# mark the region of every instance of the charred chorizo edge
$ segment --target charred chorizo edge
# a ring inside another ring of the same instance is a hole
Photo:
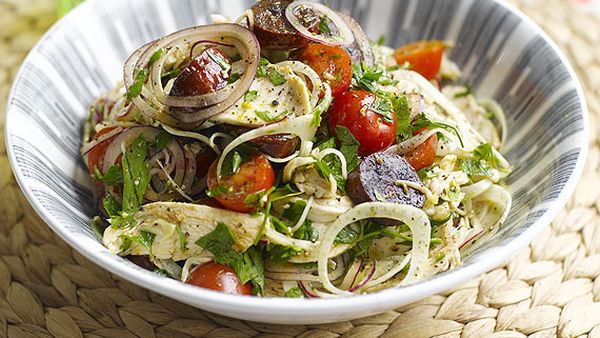
[[[274,158],[284,158],[289,156],[293,154],[298,148],[300,144],[300,139],[296,136],[288,134],[278,134],[274,135],[270,135],[262,136],[253,140],[249,142],[260,150],[261,152]]]
[[[288,5],[294,1],[291,0],[261,0],[251,7],[254,17],[254,25],[253,30],[260,44],[261,48],[280,50],[288,50],[302,47],[306,45],[309,41],[297,32],[297,30],[290,24],[285,15],[285,11]],[[313,11],[306,11],[303,15],[302,20],[306,25],[310,31],[318,30],[319,19]]]
[[[409,181],[419,184],[423,184],[418,175],[406,160],[399,155],[395,154],[388,154],[380,152],[370,155],[362,160],[360,164],[349,175],[346,183],[348,195],[355,204],[375,201],[390,202],[410,205],[418,208],[422,208],[425,200],[425,195],[421,192],[412,188],[405,189],[398,181]],[[397,221],[377,219],[377,221],[383,224],[390,225],[396,225]]]

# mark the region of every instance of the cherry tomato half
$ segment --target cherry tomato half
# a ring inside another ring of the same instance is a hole
[[[91,175],[94,176],[94,168],[96,167],[101,171],[102,164],[106,150],[110,142],[113,138],[108,139],[103,141],[98,144],[88,152],[87,157],[88,155],[88,169]],[[98,139],[102,135],[108,133],[116,127],[107,127],[97,132],[94,139]]]
[[[399,65],[403,65],[406,61],[411,65],[411,69],[419,73],[429,80],[434,79],[438,73],[440,69],[444,45],[442,41],[434,40],[429,41],[420,41],[409,44],[399,48],[394,53],[394,57]]]
[[[252,295],[252,288],[250,283],[242,284],[238,276],[233,269],[227,266],[219,264],[215,262],[210,262],[203,265],[196,267],[191,273],[185,283],[205,288],[222,292],[227,294],[248,295]]]
[[[174,82],[170,94],[174,96],[190,96],[206,94],[212,92],[218,91],[227,85],[229,76],[223,67],[231,64],[231,59],[215,48],[208,48],[192,59],[188,66],[184,68]]]
[[[417,171],[424,168],[431,166],[434,162],[436,158],[436,154],[438,142],[437,134],[435,134],[430,137],[424,142],[411,151],[403,155],[403,156],[412,167]]]
[[[335,127],[340,126],[346,126],[360,144],[358,152],[360,156],[366,156],[381,150],[385,149],[394,143],[396,139],[396,115],[392,110],[388,115],[392,121],[386,121],[382,115],[371,110],[376,98],[375,94],[362,90],[350,90],[337,97],[329,111],[329,120],[331,132],[335,134]]]
[[[271,188],[275,182],[275,173],[270,163],[263,154],[257,153],[241,164],[238,172],[230,176],[223,176],[218,179],[216,169],[217,161],[214,161],[209,170],[207,177],[207,185],[209,189],[214,189],[218,187],[223,187],[226,191],[215,196],[216,200],[228,209],[240,212],[249,213],[256,209],[252,206],[248,206],[245,201],[249,195]]]
[[[317,43],[311,43],[300,51],[298,55],[298,59],[313,69],[320,77],[320,78],[331,86],[332,96],[337,96],[346,90],[350,85],[352,78],[352,62],[350,57],[344,49],[336,46],[329,46]]]

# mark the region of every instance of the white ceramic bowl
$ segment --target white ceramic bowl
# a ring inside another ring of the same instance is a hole
[[[15,175],[26,196],[39,214],[65,241],[98,265],[138,285],[202,309],[237,318],[264,322],[293,324],[334,322],[380,313],[452,287],[496,267],[528,243],[562,208],[581,173],[587,145],[587,111],[580,86],[566,59],[544,33],[526,17],[503,2],[488,0],[329,0],[332,6],[351,13],[374,39],[383,34],[387,35],[386,43],[394,47],[413,40],[433,38],[456,41],[451,57],[464,71],[464,82],[472,84],[480,96],[494,98],[505,108],[510,132],[505,156],[516,167],[508,182],[515,201],[508,221],[496,235],[467,258],[463,266],[414,285],[350,298],[316,300],[231,296],[183,284],[142,269],[122,258],[108,252],[89,230],[89,220],[94,214],[90,180],[79,155],[82,122],[94,97],[112,87],[120,77],[124,60],[134,49],[148,41],[180,28],[208,22],[210,14],[219,13],[234,17],[252,4],[248,1],[184,0],[132,0],[89,0],[57,23],[37,44],[25,61],[14,84],[7,107],[6,142]]]

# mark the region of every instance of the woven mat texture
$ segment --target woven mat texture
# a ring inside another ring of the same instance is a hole
[[[271,325],[235,320],[194,309],[121,280],[85,259],[55,235],[36,215],[20,192],[9,167],[4,143],[0,141],[0,337],[143,337],[320,337],[600,337],[600,183],[598,138],[595,131],[600,113],[600,18],[579,12],[566,0],[512,0],[515,4],[547,30],[571,60],[585,88],[591,115],[591,148],[584,174],[572,199],[554,222],[537,237],[534,242],[505,265],[446,293],[429,297],[410,305],[372,317],[334,324],[295,326]],[[19,65],[29,49],[54,20],[55,2],[51,0],[0,0],[0,135],[3,139],[6,96]]]

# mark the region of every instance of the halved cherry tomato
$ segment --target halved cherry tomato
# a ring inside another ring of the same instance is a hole
[[[394,57],[399,65],[402,65],[406,62],[410,63],[411,69],[419,73],[429,80],[434,79],[438,73],[440,69],[443,51],[444,51],[444,44],[442,41],[434,40],[428,41],[420,41],[409,44],[399,48],[394,53]]]
[[[436,158],[436,154],[438,142],[437,134],[435,134],[430,137],[424,142],[411,151],[403,155],[403,156],[412,167],[417,171],[423,168],[431,166],[434,162]],[[416,133],[417,135],[423,131],[424,129]]]
[[[329,111],[329,120],[331,133],[335,133],[335,126],[346,126],[360,144],[358,152],[360,156],[366,156],[375,152],[380,151],[388,147],[396,141],[396,114],[391,110],[388,115],[392,122],[386,121],[382,115],[375,112],[371,109],[376,99],[375,94],[362,90],[351,90],[345,92],[334,100],[333,104]]]
[[[105,153],[112,138],[110,138],[104,141],[103,141],[98,144],[88,152],[87,157],[88,155],[88,169],[91,175],[94,176],[94,168],[96,167],[101,171],[102,162],[104,158]],[[102,135],[107,133],[116,127],[107,127],[97,132],[94,139],[98,139]]]
[[[333,96],[337,96],[346,90],[350,85],[352,78],[352,62],[350,57],[344,49],[336,46],[329,46],[317,43],[312,43],[300,50],[298,55],[298,59],[309,66],[319,75],[321,79],[329,84],[331,88]]]
[[[227,85],[229,76],[225,65],[231,65],[231,59],[215,48],[208,48],[190,61],[188,66],[184,68],[174,82],[170,94],[174,96],[186,96],[201,95],[220,90]]]
[[[223,187],[226,191],[213,197],[226,208],[235,211],[247,213],[254,211],[256,207],[247,205],[245,200],[250,195],[271,188],[275,182],[275,173],[270,163],[262,153],[257,153],[241,164],[238,172],[230,176],[223,176],[218,179],[216,169],[217,161],[214,161],[209,170],[207,177],[207,185],[209,189],[214,189],[218,187]]]
[[[227,294],[248,295],[252,295],[252,288],[250,283],[242,284],[238,276],[233,269],[227,266],[219,264],[215,262],[210,262],[203,265],[196,267],[191,273],[185,283],[205,288],[222,292]]]

